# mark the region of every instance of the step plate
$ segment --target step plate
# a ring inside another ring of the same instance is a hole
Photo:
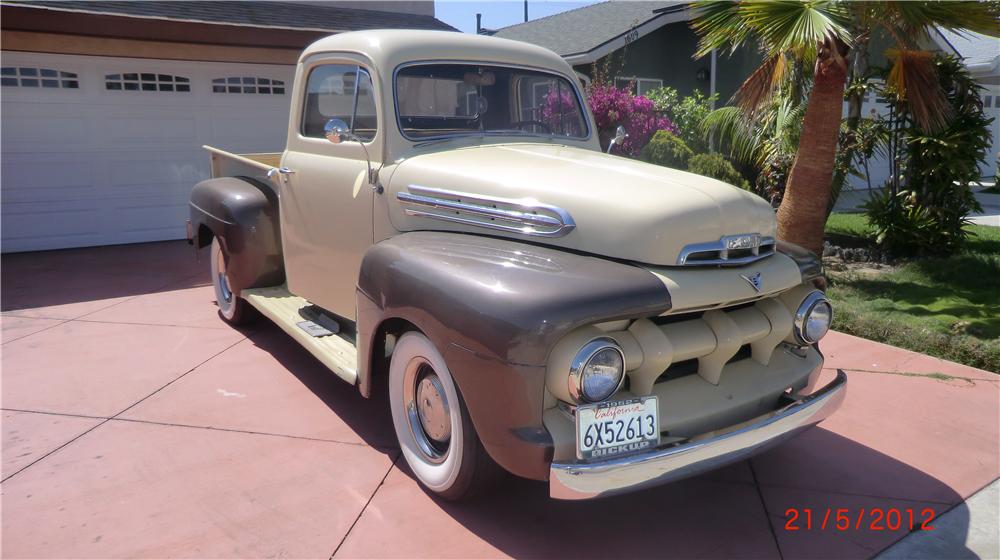
[[[357,379],[357,349],[354,342],[338,334],[320,337],[313,337],[297,325],[303,321],[298,309],[311,304],[305,299],[291,294],[285,285],[273,287],[245,289],[240,293],[243,298],[282,329],[317,358],[327,367],[344,380],[354,384]]]

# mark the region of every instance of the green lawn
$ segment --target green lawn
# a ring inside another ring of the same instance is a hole
[[[972,225],[969,230],[974,234],[964,252],[947,257],[914,259],[881,270],[864,267],[848,267],[841,271],[830,265],[827,271],[830,282],[829,295],[835,306],[834,328],[857,335],[1000,373],[1000,228]],[[862,214],[833,214],[827,224],[827,235],[831,242],[843,246],[863,246],[867,244],[868,223]]]

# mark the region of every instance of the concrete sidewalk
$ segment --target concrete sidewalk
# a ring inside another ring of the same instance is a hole
[[[920,521],[953,510],[947,525],[960,534],[981,530],[979,521],[954,507],[1000,477],[1000,376],[833,332],[824,342],[829,377],[835,368],[847,369],[851,384],[842,410],[817,428],[764,455],[706,475],[631,495],[591,502],[559,502],[548,499],[546,483],[509,478],[497,492],[470,503],[452,504],[431,498],[418,487],[399,458],[385,398],[365,399],[330,373],[275,327],[263,321],[241,332],[218,320],[204,260],[197,264],[188,245],[172,242],[3,256],[2,294],[2,554],[4,558],[259,557],[685,557],[863,558],[877,554],[909,533],[909,511]],[[838,512],[850,521],[837,527]]]

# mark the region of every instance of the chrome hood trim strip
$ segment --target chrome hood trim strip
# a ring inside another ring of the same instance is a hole
[[[400,192],[396,194],[407,215],[433,218],[439,220],[539,237],[563,237],[577,226],[566,210],[552,205],[541,203],[533,199],[512,199],[479,195],[471,193],[426,187],[417,185],[409,185],[408,192]]]

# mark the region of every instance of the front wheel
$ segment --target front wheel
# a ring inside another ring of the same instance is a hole
[[[441,355],[426,336],[417,332],[408,332],[401,337],[395,346],[390,363],[389,384],[390,403],[395,431],[404,457],[419,482],[433,493],[450,500],[457,500],[477,494],[492,484],[500,470],[488,455],[479,440],[468,414],[465,404]]]
[[[253,317],[253,313],[248,303],[240,297],[239,293],[234,293],[231,288],[227,271],[228,255],[226,255],[218,237],[214,237],[212,242],[210,263],[212,280],[220,315],[226,322],[232,325],[240,325],[249,322]]]

